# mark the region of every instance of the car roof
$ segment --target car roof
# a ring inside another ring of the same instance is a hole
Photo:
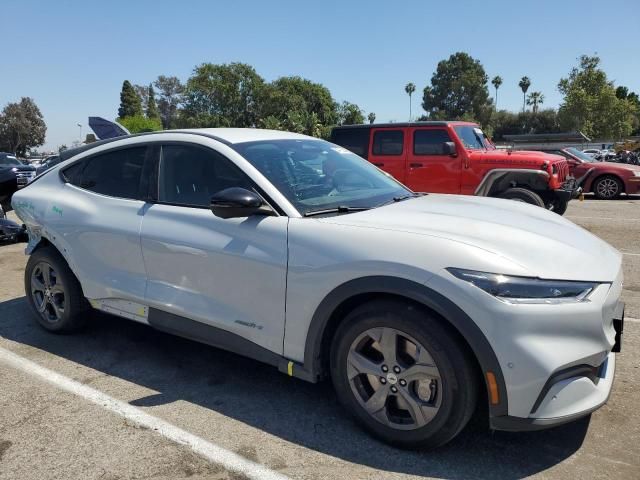
[[[383,128],[399,128],[414,127],[435,126],[458,125],[467,125],[477,127],[477,123],[461,121],[419,121],[415,122],[382,123],[374,124],[361,124],[337,126],[333,128],[334,131],[346,129],[360,129]]]
[[[197,129],[186,129],[166,130],[127,135],[104,139],[75,148],[62,151],[59,155],[63,161],[98,146],[125,139],[137,137],[147,136],[151,139],[167,134],[184,133],[208,137],[221,142],[227,145],[256,141],[273,140],[290,140],[295,139],[320,140],[316,138],[301,134],[283,131],[251,128],[201,128]]]

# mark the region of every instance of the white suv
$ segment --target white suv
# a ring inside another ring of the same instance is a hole
[[[487,411],[492,429],[529,430],[556,425],[586,415],[606,403],[612,384],[623,319],[621,257],[615,249],[569,221],[543,209],[508,200],[448,195],[415,194],[357,155],[327,142],[297,134],[253,129],[206,129],[150,133],[100,142],[79,149],[13,197],[13,207],[30,231],[25,286],[29,302],[41,326],[53,332],[73,330],[86,322],[91,307],[272,364],[286,374],[313,382],[330,376],[341,401],[369,431],[388,442],[407,447],[433,447],[447,442],[463,428],[478,406]]]

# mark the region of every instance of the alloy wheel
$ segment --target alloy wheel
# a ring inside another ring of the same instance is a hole
[[[50,323],[55,323],[60,321],[65,311],[65,289],[60,278],[52,266],[44,260],[35,265],[32,271],[31,278],[31,296],[38,312],[44,320]]]
[[[601,197],[606,198],[611,198],[615,197],[618,193],[619,188],[618,184],[614,179],[608,178],[604,178],[598,182],[597,187],[597,192]]]
[[[429,352],[417,341],[407,334],[392,328],[381,327],[368,330],[359,335],[351,345],[347,358],[347,374],[351,389],[360,405],[376,420],[394,429],[409,430],[420,428],[431,422],[438,412],[442,402],[442,388],[440,372]]]

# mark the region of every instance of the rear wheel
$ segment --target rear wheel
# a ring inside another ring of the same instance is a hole
[[[618,197],[622,193],[623,189],[623,185],[621,181],[616,177],[612,176],[603,176],[595,181],[593,185],[593,191],[596,197],[600,199],[613,199]]]
[[[47,330],[54,332],[67,332],[79,329],[85,324],[89,306],[83,295],[80,284],[66,262],[53,247],[45,247],[35,251],[30,257],[25,270],[25,292],[30,306],[35,314],[39,324]]]
[[[359,307],[347,315],[334,338],[331,355],[331,373],[334,386],[341,402],[369,432],[386,442],[406,448],[435,448],[454,438],[467,423],[475,409],[478,389],[471,361],[455,337],[440,325],[440,320],[425,313],[408,304],[394,301],[375,301]]]
[[[536,193],[530,190],[523,188],[517,187],[513,187],[515,188],[510,188],[499,194],[498,197],[501,198],[513,200],[538,206],[544,208],[545,208],[545,204],[542,198]]]

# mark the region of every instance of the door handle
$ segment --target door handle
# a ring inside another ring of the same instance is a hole
[[[377,163],[373,162],[373,165],[379,167],[383,167],[384,165],[384,163]]]
[[[424,166],[423,163],[410,163],[410,168],[420,168]]]

